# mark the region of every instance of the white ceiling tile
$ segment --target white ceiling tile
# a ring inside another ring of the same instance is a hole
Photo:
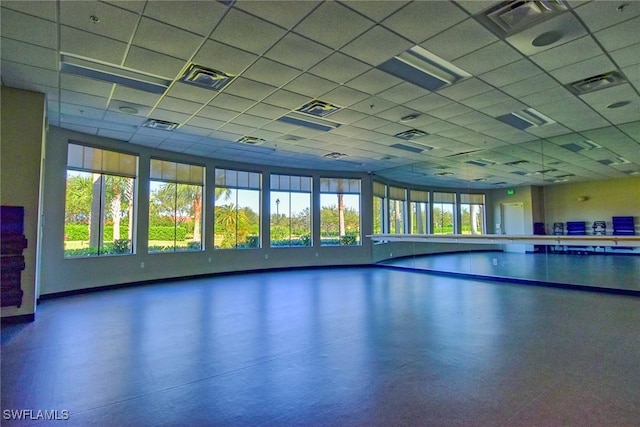
[[[226,121],[216,120],[199,116],[195,116],[190,118],[186,123],[188,123],[188,125],[207,130],[209,135],[210,133],[220,128],[226,124]]]
[[[41,85],[53,87],[58,87],[58,74],[52,71],[3,60],[2,63],[2,79],[4,84],[8,80],[15,80],[28,82],[34,85]]]
[[[617,64],[619,68],[623,68],[631,65],[640,64],[640,43],[639,43],[611,52],[611,55],[613,59]]]
[[[179,7],[176,7],[176,2],[164,1],[138,2],[125,1],[121,3],[142,3],[144,6],[144,15],[200,35],[208,36],[224,14],[227,8],[221,2],[209,1],[183,1],[179,2]]]
[[[57,6],[56,2],[48,1],[37,1],[11,0],[2,0],[2,8],[6,8],[21,12],[51,21],[57,21]]]
[[[219,93],[209,104],[210,106],[240,112],[244,111],[254,105],[255,101],[237,96],[224,93]]]
[[[345,124],[351,124],[358,121],[362,120],[364,118],[368,117],[366,114],[346,108],[343,109],[338,111],[328,116],[327,115],[327,119],[340,123]]]
[[[102,119],[105,113],[104,109],[100,108],[93,108],[64,102],[60,102],[60,113],[65,116],[77,116],[86,119]],[[69,98],[65,96],[65,99],[69,99]]]
[[[393,102],[401,104],[429,94],[430,92],[411,83],[403,82],[379,93],[376,95],[382,98]],[[400,81],[402,80],[398,79],[396,80]]]
[[[542,71],[538,67],[527,60],[524,59],[519,61],[509,64],[479,76],[479,78],[490,84],[498,87],[505,86],[511,83],[518,82],[542,73]]]
[[[513,98],[499,90],[493,90],[459,101],[463,104],[472,108],[480,110],[484,113],[484,108],[494,105],[506,102],[513,100]]]
[[[623,68],[622,71],[629,81],[640,81],[640,64],[636,64]]]
[[[76,76],[72,75],[62,74],[60,76],[60,88],[86,94],[99,96],[105,98],[109,98],[114,84]]]
[[[238,115],[238,112],[224,108],[216,107],[209,104],[199,111],[197,115],[203,117],[225,122],[230,120],[234,118]]]
[[[0,18],[0,22],[2,30],[2,37],[9,38],[49,48],[56,49],[58,42],[58,35],[56,23],[7,9],[3,8]]]
[[[389,120],[374,116],[367,116],[361,113],[365,117],[352,123],[356,127],[364,129],[377,129],[384,126],[391,124]]]
[[[331,90],[339,86],[337,83],[318,77],[308,73],[306,73],[297,77],[292,81],[284,86],[285,89],[293,92],[311,97],[318,97]]]
[[[595,32],[630,19],[636,16],[640,15],[640,5],[635,2],[628,2],[623,11],[616,10],[622,3],[617,2],[599,1],[592,1],[574,9],[578,15],[585,23],[591,32]]]
[[[528,56],[542,52],[587,35],[587,32],[583,25],[570,13],[563,13],[542,22],[506,38],[506,40],[517,49],[524,54]],[[560,39],[554,43],[548,44],[541,46],[534,45],[533,42],[538,36],[549,34],[558,35],[563,35]]]
[[[421,44],[422,47],[444,59],[450,61],[454,60],[488,45],[498,40],[495,35],[471,18],[466,20],[429,39],[425,42]]]
[[[59,66],[59,56],[56,50],[14,40],[3,37],[1,41],[2,50],[0,51],[2,60],[7,60],[50,70],[57,71]]]
[[[355,39],[340,50],[346,53],[353,57],[358,59],[371,65],[376,66],[412,47],[412,43],[405,39],[394,34],[385,28],[380,26],[376,26]]]
[[[146,121],[146,117],[138,115],[124,114],[119,113],[114,111],[107,111],[104,115],[104,120],[111,122],[116,123],[137,127],[142,125]]]
[[[452,3],[448,2],[425,2],[414,2],[409,4],[383,21],[382,24],[402,36],[407,38],[416,44],[422,43],[427,39],[465,19],[467,15]]]
[[[467,98],[483,93],[491,91],[493,87],[476,78],[469,78],[450,86],[442,88],[437,92],[441,95],[453,100],[459,100]]]
[[[235,75],[239,74],[247,67],[257,59],[257,56],[248,52],[208,39],[202,47],[194,57],[193,61],[199,65],[218,70]]]
[[[338,83],[343,84],[372,68],[368,65],[355,59],[338,52],[336,52],[323,61],[312,68],[310,72],[316,75]]]
[[[408,102],[404,105],[415,110],[421,112],[427,113],[437,109],[448,105],[452,103],[451,100],[440,95],[435,93],[430,94],[426,95]]]
[[[108,138],[125,141],[129,141],[133,135],[133,132],[124,132],[115,130],[105,129],[99,129],[98,131],[98,135],[101,136]]]
[[[244,126],[248,126],[250,128],[249,133],[255,128],[259,128],[265,125],[271,121],[271,119],[266,119],[261,117],[255,116],[248,114],[242,114],[237,117],[230,122],[231,124],[235,124]]]
[[[500,88],[500,90],[514,97],[519,97],[542,91],[550,88],[559,87],[557,82],[546,74],[541,74],[522,81],[511,84]]]
[[[218,92],[201,87],[179,82],[174,82],[165,94],[167,96],[205,104],[209,102]]]
[[[225,88],[224,92],[230,94],[239,96],[250,99],[259,100],[269,95],[277,89],[275,86],[272,86],[242,77],[235,78],[232,83]]]
[[[346,86],[340,86],[327,93],[322,96],[322,100],[339,106],[345,107],[358,102],[364,99],[369,97],[369,94],[364,93],[350,88]]]
[[[268,22],[243,12],[236,9],[231,9],[214,31],[211,36],[212,39],[259,55],[264,53],[280,39],[285,33],[284,29]],[[238,31],[238,29],[250,29],[250,31]]]
[[[433,116],[444,120],[459,115],[467,113],[472,111],[470,108],[458,103],[453,103],[429,112],[429,114]]]
[[[334,51],[326,47],[294,33],[289,33],[276,43],[264,56],[275,61],[294,67],[301,70],[305,70],[311,67],[330,55]]]
[[[156,119],[167,121],[174,122],[181,124],[182,123],[186,123],[191,116],[190,114],[186,114],[178,112],[155,108],[152,112],[150,116],[151,118]]]
[[[393,107],[395,105],[389,101],[383,99],[375,96],[372,96],[349,107],[354,110],[359,111],[366,114],[374,115]]]
[[[603,54],[603,52],[599,45],[595,42],[591,36],[586,36],[573,41],[548,50],[538,54],[531,56],[532,60],[545,70],[552,70],[591,58]]]
[[[452,61],[453,64],[476,76],[522,59],[522,55],[512,47],[501,41],[495,43],[480,49],[479,50]]]
[[[113,64],[120,65],[125,55],[127,46],[125,43],[104,37],[65,26],[60,26],[60,36],[61,40],[60,49],[62,51]]]
[[[405,1],[389,1],[367,0],[348,0],[342,2],[342,3],[375,21],[379,22],[393,13],[409,2]]]
[[[157,106],[157,108],[177,112],[185,113],[190,115],[193,114],[201,108],[202,104],[181,99],[164,96],[160,102]]]
[[[568,90],[563,87],[553,87],[555,88],[546,89],[529,95],[523,96],[519,98],[522,102],[526,104],[534,107],[557,101],[557,100],[566,99],[574,96]]]
[[[284,0],[254,1],[243,1],[234,4],[234,6],[245,11],[288,29],[292,28],[296,25],[313,9],[322,2],[318,1],[296,1]]]
[[[370,69],[370,70],[347,82],[346,85],[350,87],[369,94],[374,95],[385,90],[397,85],[403,81],[389,74],[376,69]]]
[[[130,68],[165,77],[172,80],[178,75],[185,65],[185,61],[176,58],[135,46],[132,46],[129,51],[124,65]]]
[[[595,36],[605,49],[610,50],[617,50],[640,42],[640,33],[637,28],[640,28],[640,16],[637,17],[595,33]]]
[[[612,71],[616,69],[615,65],[611,61],[606,55],[601,55],[596,57],[567,66],[551,71],[550,74],[564,84],[573,82],[601,74]]]
[[[292,80],[302,73],[298,70],[265,58],[260,58],[245,71],[243,72],[243,76],[256,81],[279,87],[284,85]]]
[[[138,105],[153,106],[160,99],[160,95],[137,90],[133,89],[120,85],[116,85],[112,98],[116,100],[126,101],[126,102]]]
[[[273,105],[290,110],[296,109],[303,105],[310,100],[310,98],[299,94],[284,90],[281,90],[267,97],[264,101],[265,103]]]
[[[336,2],[324,2],[296,26],[293,31],[332,48],[339,48],[358,36],[374,25],[372,21]]]
[[[138,14],[104,3],[95,1],[84,1],[70,2],[64,1],[60,3],[60,23],[77,29],[120,41],[125,43],[129,42],[134,31],[138,20]],[[96,23],[89,17],[95,17],[100,20]]]
[[[166,24],[161,23],[151,19],[143,17],[135,33],[133,44],[141,47],[160,52],[167,55],[186,60],[192,57],[196,50],[204,40],[202,37]]]

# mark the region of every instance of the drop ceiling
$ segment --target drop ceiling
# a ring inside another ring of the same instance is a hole
[[[278,166],[369,172],[395,181],[449,187],[492,188],[508,185],[549,185],[565,182],[611,179],[639,175],[640,167],[640,1],[514,2],[535,17],[542,16],[547,3],[559,4],[559,13],[519,27],[520,9],[503,16],[505,22],[519,24],[505,31],[488,22],[486,11],[514,10],[510,2],[458,1],[233,1],[1,1],[2,85],[46,93],[49,125],[154,148],[207,157]],[[427,67],[449,67],[464,73],[439,87],[422,85],[412,72],[389,72],[383,63],[424,60],[411,52],[426,52],[445,64]],[[232,77],[217,91],[181,81],[193,64],[216,71],[199,74],[199,83],[220,79],[218,72]],[[157,85],[151,86],[70,72],[65,60]],[[568,84],[613,72],[622,77],[621,83],[601,79],[585,86],[598,89],[581,95],[571,91]],[[334,107],[315,116],[294,111],[316,99]],[[178,124],[173,131],[143,125],[150,119]],[[316,126],[300,125],[299,114]]]

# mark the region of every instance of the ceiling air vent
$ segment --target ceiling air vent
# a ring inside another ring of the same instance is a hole
[[[340,110],[342,108],[320,100],[316,99],[304,105],[296,110],[296,111],[307,114],[317,117],[324,117],[335,112]]]
[[[322,131],[329,131],[337,128],[342,124],[319,117],[318,117],[296,111],[292,111],[277,119],[277,120],[282,122],[291,124],[297,126],[301,126]]]
[[[148,119],[142,126],[154,129],[169,131],[174,131],[179,125],[178,123],[167,121],[155,119]]]
[[[486,159],[479,159],[475,160],[471,160],[465,162],[476,166],[484,167],[492,165],[495,165],[496,163],[490,160]]]
[[[204,67],[195,64],[191,64],[179,80],[180,81],[192,85],[212,90],[218,91],[225,87],[230,82],[233,80],[234,76],[228,74],[217,70]]]
[[[562,147],[570,151],[575,152],[587,151],[589,150],[603,148],[600,145],[590,140],[585,140],[562,145]]]
[[[529,163],[528,161],[524,160],[516,160],[518,161],[514,161],[505,163],[505,165],[510,166],[515,166]]]
[[[237,140],[238,143],[255,146],[258,146],[263,144],[266,143],[266,140],[261,138],[249,136],[244,136]]]
[[[378,68],[388,73],[414,84],[431,91],[435,91],[445,86],[451,85],[470,77],[470,74],[419,46],[415,46],[400,54],[392,58],[381,64]]]
[[[453,173],[451,172],[437,172],[439,173],[435,173],[434,176],[453,176]]]
[[[496,119],[516,128],[522,130],[532,127],[537,127],[553,123],[555,123],[555,121],[532,108],[529,108],[524,110],[507,114],[502,116],[496,117]]]
[[[415,153],[420,153],[424,151],[424,149],[422,148],[407,145],[397,143],[399,144],[394,144],[389,147],[403,150]]]
[[[562,174],[564,175],[559,175],[555,177],[558,179],[565,179],[576,175],[572,174]]]
[[[509,36],[556,16],[564,12],[568,9],[562,0],[513,0],[511,1],[502,1],[479,16],[480,20],[501,37]]]
[[[497,183],[493,183],[492,185],[497,185],[495,186],[504,185],[508,184],[505,182],[495,182]]]
[[[337,159],[348,156],[346,154],[337,152],[333,152],[323,155],[323,157],[333,159]]]
[[[483,177],[479,178],[471,179],[470,182],[483,182],[487,181],[487,178],[481,178]]]
[[[414,129],[409,129],[411,130],[404,131],[399,133],[395,135],[395,137],[406,140],[410,140],[415,139],[419,137],[427,136],[429,134],[425,132],[420,130]]]
[[[574,82],[570,83],[566,86],[570,91],[577,95],[580,95],[616,86],[627,82],[620,72],[616,71],[598,75]]]
[[[622,157],[618,157],[615,159],[609,159],[599,160],[600,163],[607,166],[621,165],[630,163],[630,161]]]

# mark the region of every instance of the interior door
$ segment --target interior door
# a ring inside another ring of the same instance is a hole
[[[510,203],[508,204],[502,204],[502,225],[504,234],[511,235],[524,235],[525,231],[524,208],[522,203]],[[505,246],[505,252],[514,252],[525,253],[526,249],[526,245],[520,244],[510,244]]]

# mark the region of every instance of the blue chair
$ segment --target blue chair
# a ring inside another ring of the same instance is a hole
[[[567,235],[571,235],[575,236],[577,235],[586,236],[586,226],[584,221],[568,221],[567,224]],[[567,250],[571,252],[583,253],[585,254],[589,252],[586,246],[567,246]]]
[[[613,227],[613,235],[628,236],[635,235],[635,230],[634,217],[630,216],[618,216],[612,217]],[[613,250],[617,249],[620,250],[631,250],[634,248],[628,247],[612,247]]]

